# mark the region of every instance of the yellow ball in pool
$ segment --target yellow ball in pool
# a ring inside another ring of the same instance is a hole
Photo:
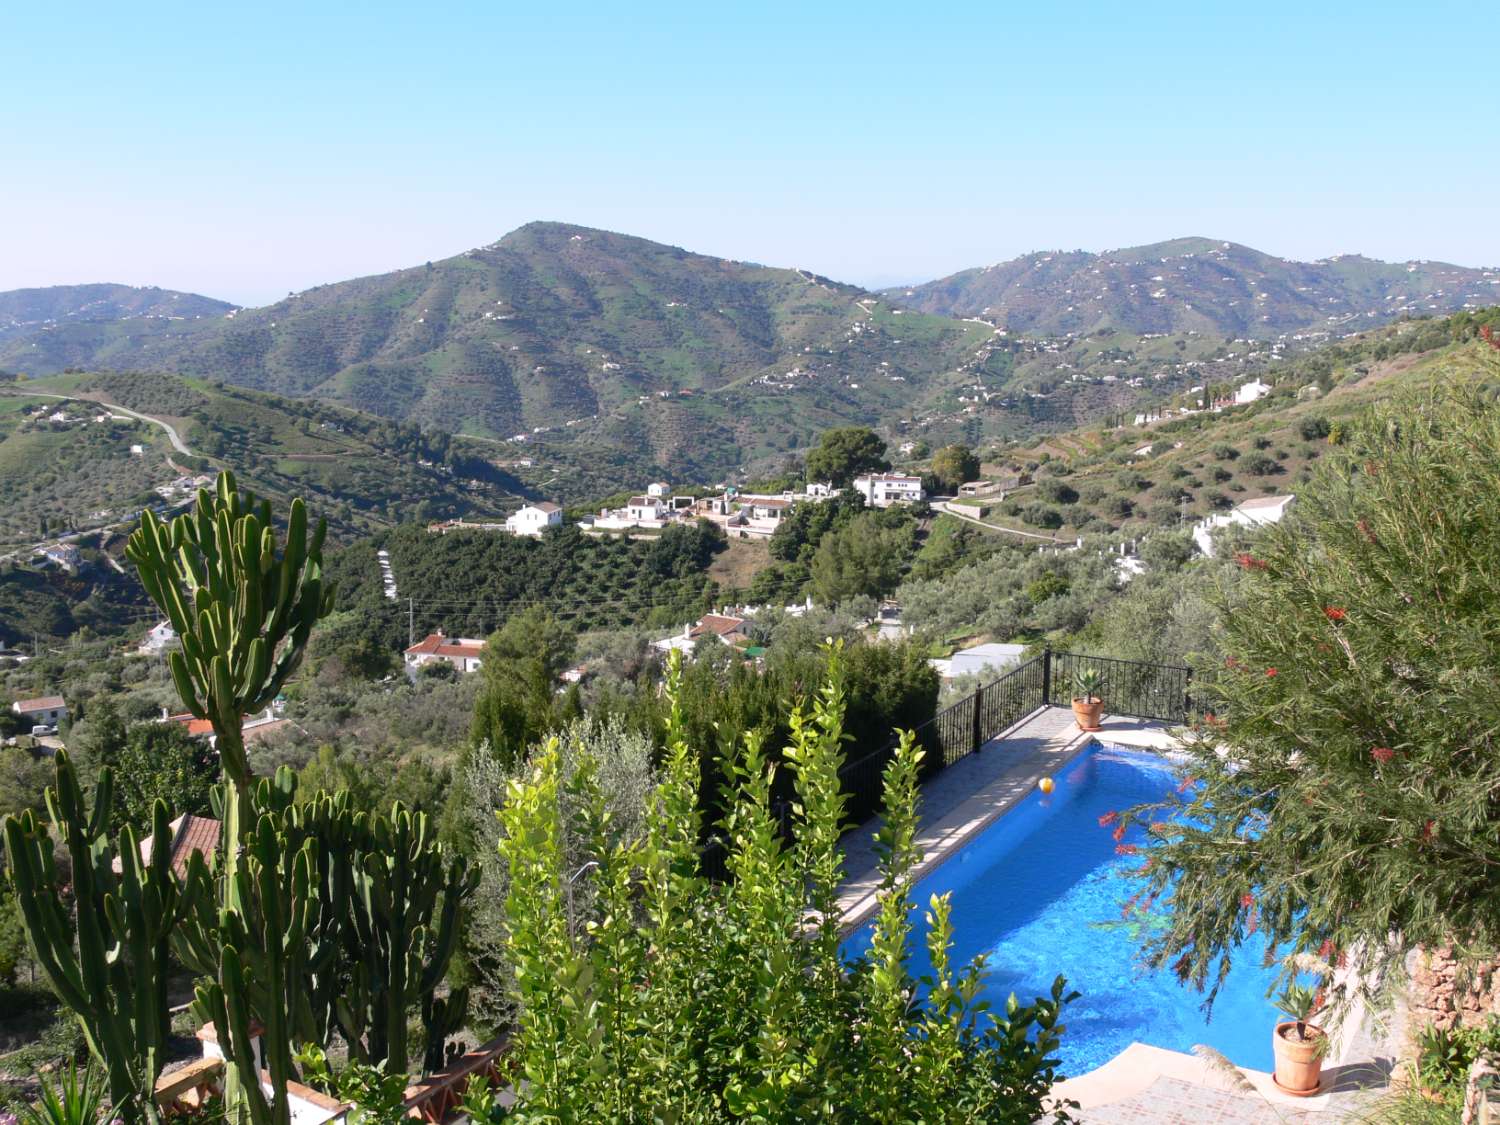
[[[1049,777],[1044,777],[1039,780],[1038,785],[1039,790],[1045,795],[1049,795],[1054,791],[1055,785],[1054,781]]]

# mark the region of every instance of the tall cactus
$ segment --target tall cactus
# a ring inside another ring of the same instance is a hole
[[[251,776],[242,730],[245,714],[270,704],[301,661],[314,624],[331,610],[335,590],[323,581],[321,551],[327,528],[323,520],[309,536],[306,508],[300,498],[291,502],[285,541],[279,552],[269,504],[237,489],[232,473],[221,472],[214,491],[199,489],[194,511],[162,524],[148,509],[127,543],[126,555],[136,567],[146,591],[180,635],[182,648],[168,659],[174,683],[184,705],[196,717],[212,722],[224,781],[219,879],[223,912],[242,912],[242,895],[249,884],[237,874],[252,815],[249,799]],[[242,1052],[226,1050],[226,1100],[238,1118],[247,1115],[259,1093],[258,1075],[244,1073]],[[275,1100],[285,1105],[283,1085]]]
[[[455,952],[461,909],[477,888],[480,873],[462,857],[445,853],[424,813],[412,813],[397,803],[389,815],[369,818],[369,836],[354,873],[350,940],[346,946],[353,962],[349,987],[336,1006],[339,1024],[352,1053],[371,1064],[390,1059],[390,1065],[404,1071],[409,1063],[407,1012],[418,1004],[427,1020],[424,1059],[429,1069],[442,1058],[445,1039],[461,1025],[467,1012],[467,993],[461,990],[440,1001],[434,997]]]
[[[260,815],[246,842],[245,853],[237,870],[239,909],[220,911],[215,931],[217,962],[211,977],[198,983],[193,1014],[215,1024],[227,1064],[232,1063],[242,1076],[242,1105],[254,1125],[290,1125],[290,1107],[285,1090],[293,1077],[292,1044],[307,1041],[306,1029],[297,1027],[306,1017],[304,981],[335,969],[337,950],[330,938],[318,936],[318,897],[314,875],[316,842],[310,838],[291,848],[274,815]],[[270,1079],[269,1098],[255,1075],[258,1060]],[[255,1059],[254,1038],[260,1037],[261,1058]]]
[[[194,904],[193,884],[179,885],[172,873],[168,808],[158,799],[153,809],[153,847],[149,860],[142,860],[138,838],[128,826],[113,844],[107,834],[113,811],[113,778],[108,768],[100,772],[91,807],[87,804],[66,751],[56,753],[55,786],[46,795],[51,834],[32,810],[4,819],[3,830],[12,881],[33,952],[54,992],[76,1017],[92,1055],[104,1066],[115,1114],[128,1122],[157,1122],[154,1088],[164,1062],[168,1023],[167,989],[171,935],[179,920]],[[70,859],[76,922],[71,918],[54,858],[54,832]]]
[[[295,804],[296,776],[284,766],[271,778],[258,778],[249,802],[256,816],[247,845],[244,865],[237,870],[239,909],[222,913],[210,895],[198,898],[196,908],[174,936],[174,947],[182,962],[193,971],[216,979],[222,975],[224,946],[233,946],[243,971],[249,1008],[259,1016],[274,999],[264,984],[273,971],[272,958],[284,958],[290,984],[274,1001],[286,1010],[287,1049],[307,1042],[328,1043],[334,1030],[333,1005],[340,988],[342,943],[351,892],[352,867],[364,814],[354,813],[349,794],[318,793],[311,801]],[[261,922],[272,915],[297,923],[302,940],[291,948],[282,929]],[[274,1022],[266,1019],[269,1035]]]
[[[251,775],[242,732],[244,716],[271,703],[303,657],[313,625],[331,610],[335,589],[322,578],[322,549],[327,523],[321,519],[309,537],[307,513],[301,498],[292,501],[280,553],[269,504],[238,491],[232,473],[221,472],[214,491],[199,489],[194,512],[163,523],[148,509],[127,542],[126,555],[136,567],[146,591],[181,637],[181,651],[171,653],[169,665],[178,694],[193,716],[211,721],[227,791],[225,806],[226,876],[232,870],[242,838],[242,823]]]

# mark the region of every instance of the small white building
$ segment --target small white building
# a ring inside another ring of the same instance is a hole
[[[150,629],[137,651],[142,655],[148,656],[160,654],[178,640],[177,635],[170,621],[162,621]]]
[[[626,520],[637,525],[659,523],[665,519],[668,510],[661,496],[648,495],[642,496],[632,496],[626,504]]]
[[[725,643],[732,643],[746,636],[747,622],[742,617],[711,613],[686,626],[679,632],[653,642],[653,646],[662,652],[679,651],[690,651],[701,638],[714,637]]]
[[[671,485],[667,482],[659,481],[648,484],[647,492],[647,496],[651,498],[663,499],[671,497]]]
[[[992,678],[1017,663],[1024,657],[1026,645],[1007,643],[985,643],[955,652],[948,662],[948,678],[974,674]]]
[[[69,712],[62,695],[54,695],[28,699],[18,700],[12,703],[12,711],[25,722],[35,725],[55,726],[68,717]]]
[[[1213,533],[1222,528],[1236,525],[1252,528],[1277,523],[1282,519],[1288,507],[1294,499],[1293,495],[1259,497],[1243,501],[1228,512],[1211,515],[1196,525],[1192,533],[1195,544],[1205,556],[1213,557]]]
[[[414,675],[422,666],[438,661],[445,661],[462,673],[468,673],[476,670],[481,666],[484,644],[483,639],[469,638],[447,638],[440,630],[404,650],[404,662],[409,676]]]
[[[1255,402],[1270,392],[1272,388],[1267,384],[1256,379],[1239,386],[1235,392],[1234,401],[1238,406]]]
[[[874,507],[882,508],[897,504],[909,504],[923,501],[927,498],[920,477],[900,474],[883,473],[879,474],[864,474],[855,478],[853,487],[864,496],[867,503]]]
[[[513,535],[524,536],[540,536],[547,528],[563,526],[563,517],[561,507],[555,503],[545,501],[526,505],[505,520],[505,529]]]

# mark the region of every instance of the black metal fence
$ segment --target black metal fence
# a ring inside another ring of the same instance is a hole
[[[1074,678],[1082,669],[1095,669],[1102,675],[1105,714],[1183,723],[1191,710],[1191,673],[1189,668],[1047,650],[942,710],[912,732],[924,752],[923,779],[967,757],[1036,710],[1047,705],[1068,707],[1074,695]],[[894,736],[877,750],[861,754],[859,746],[839,773],[848,798],[847,815],[851,823],[862,823],[879,812],[883,794],[883,775],[900,741]],[[723,842],[714,839],[703,849],[703,872],[711,878],[725,878]],[[783,802],[774,810],[785,831],[790,830],[791,807]]]
[[[1051,664],[1049,704],[1068,707],[1073,697],[1075,676],[1085,670],[1096,670],[1104,681],[1099,695],[1104,700],[1104,713],[1171,722],[1184,723],[1191,710],[1191,670],[1185,666],[1166,665],[1065,652],[1049,653]]]

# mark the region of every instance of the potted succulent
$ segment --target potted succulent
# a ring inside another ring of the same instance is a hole
[[[1098,668],[1086,667],[1077,671],[1073,678],[1074,695],[1071,704],[1078,726],[1085,731],[1099,730],[1103,706],[1102,694],[1106,685],[1105,677]]]
[[[1309,1021],[1320,1005],[1318,991],[1312,987],[1292,984],[1275,1001],[1277,1010],[1290,1018],[1276,1025],[1273,1035],[1275,1062],[1274,1084],[1284,1093],[1296,1096],[1310,1096],[1320,1092],[1322,1060],[1328,1046],[1328,1035]]]

